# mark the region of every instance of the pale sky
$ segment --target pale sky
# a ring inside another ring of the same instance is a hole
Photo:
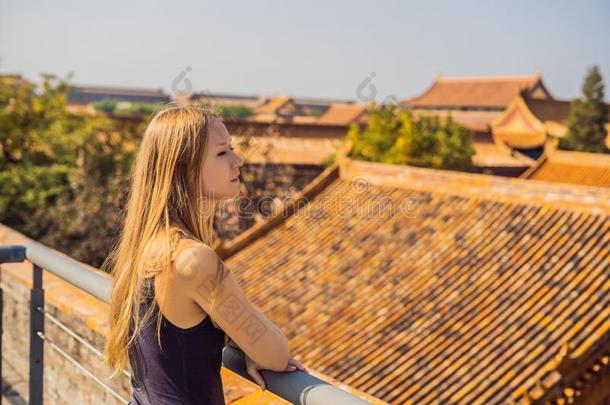
[[[73,84],[162,88],[170,94],[185,87],[186,81],[173,82],[183,71],[193,90],[262,95],[287,94],[292,96],[357,99],[357,88],[368,76],[375,87],[378,101],[390,96],[403,98],[420,95],[437,76],[510,75],[531,74],[540,69],[548,89],[558,99],[578,96],[587,68],[595,64],[600,67],[606,86],[606,101],[610,92],[610,0],[474,1],[314,1],[300,2],[278,1],[170,1],[33,1],[0,0],[0,73],[19,72],[29,79],[39,80],[41,71],[65,77],[70,71],[74,73]]]

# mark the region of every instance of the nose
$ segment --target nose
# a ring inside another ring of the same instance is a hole
[[[238,159],[236,165],[237,169],[238,168],[242,167],[245,161],[242,157],[236,154],[236,156]]]

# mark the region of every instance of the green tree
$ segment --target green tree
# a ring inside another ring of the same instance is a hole
[[[127,127],[107,118],[75,115],[68,112],[66,103],[68,83],[51,75],[43,75],[42,84],[34,84],[16,75],[0,76],[0,221],[33,238],[70,254],[93,265],[98,265],[97,256],[104,256],[112,245],[107,238],[112,238],[119,211],[116,206],[120,201],[122,179],[126,177],[132,159],[139,142],[140,127]]]
[[[253,114],[252,109],[247,106],[243,105],[225,105],[221,104],[221,105],[216,106],[215,110],[218,115],[224,120],[243,120],[247,118]]]
[[[610,153],[610,151],[605,144],[607,133],[605,127],[608,121],[607,117],[608,113],[608,109],[604,102],[604,86],[601,74],[597,66],[593,66],[589,71],[584,81],[582,89],[583,97],[575,99],[571,103],[568,121],[568,131],[565,137],[560,140],[559,148],[567,150]]]
[[[470,132],[449,117],[445,120],[435,116],[414,118],[411,112],[402,110],[396,105],[391,104],[373,108],[369,113],[368,127],[362,128],[356,125],[352,125],[347,135],[352,144],[351,157],[368,161],[452,170],[473,171],[472,157],[475,153],[472,144],[472,138]]]

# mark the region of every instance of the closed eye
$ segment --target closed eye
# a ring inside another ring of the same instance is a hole
[[[227,152],[225,151],[221,152],[217,155],[219,156],[223,155]],[[236,148],[232,147],[229,149],[233,150]]]

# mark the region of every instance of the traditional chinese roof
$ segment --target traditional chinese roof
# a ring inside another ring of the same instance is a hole
[[[509,147],[491,142],[473,142],[473,147],[475,151],[475,154],[472,159],[474,164],[479,167],[519,167],[528,168],[535,164],[534,160],[528,157],[518,153],[513,153]]]
[[[272,114],[277,113],[280,109],[288,104],[293,102],[291,98],[287,96],[278,96],[271,99],[256,109],[256,113],[261,114]]]
[[[466,111],[454,110],[435,110],[417,109],[412,111],[415,117],[426,116],[437,116],[443,118],[445,118],[450,115],[452,119],[470,130],[477,132],[485,133],[489,132],[491,123],[501,115],[501,112],[497,111],[488,111],[470,110]]]
[[[552,182],[566,183],[584,185],[598,187],[606,187],[610,188],[610,154],[578,152],[556,150],[543,156],[538,162],[522,175],[523,178]]]
[[[534,97],[548,99],[552,98],[544,86],[539,74],[524,76],[466,77],[438,77],[429,88],[420,96],[402,101],[403,105],[412,108],[432,108],[437,109],[441,108],[457,109],[462,108],[475,109],[479,108],[501,110],[508,106],[519,93],[525,90]]]
[[[251,121],[262,122],[284,122],[305,123],[309,124],[314,123],[318,123],[319,119],[332,109],[331,114],[320,123],[322,125],[346,125],[350,123],[345,121],[345,115],[353,119],[358,118],[365,106],[359,106],[354,109],[346,106],[358,106],[349,101],[340,101],[328,99],[306,98],[296,98],[285,96],[277,96],[272,98],[255,110],[255,115],[250,118]],[[339,118],[340,122],[334,122]]]
[[[265,98],[256,95],[233,94],[204,91],[202,92],[191,93],[187,92],[178,96],[183,101],[193,103],[200,103],[214,106],[219,105],[245,106],[251,108],[257,108],[266,102]]]
[[[513,101],[491,124],[492,133],[497,142],[503,143],[512,148],[534,148],[543,146],[550,137],[561,138],[567,133],[567,125],[571,101],[534,99],[525,95],[519,95]],[[608,117],[610,118],[610,108]]]
[[[336,152],[341,143],[341,139],[321,138],[291,137],[273,136],[259,136],[255,137],[233,136],[237,154],[243,157],[247,163],[301,164],[310,165],[319,165],[332,154]]]
[[[582,347],[580,351],[575,351],[573,345],[569,343],[562,345],[555,358],[554,362],[549,369],[548,373],[537,380],[533,386],[520,390],[513,400],[522,399],[525,404],[546,404],[550,403],[559,405],[576,403],[591,404],[605,404],[610,397],[610,332],[607,331],[601,335],[595,336],[593,343]]]
[[[340,164],[329,168],[273,218],[247,231],[221,250],[247,294],[286,334],[291,348],[305,364],[348,385],[389,403],[501,403],[518,395],[555,367],[555,356],[567,341],[579,352],[596,343],[610,327],[610,251],[610,190],[588,187],[435,170],[340,159]]]
[[[348,124],[361,121],[366,114],[366,106],[362,104],[344,103],[333,103],[330,107],[323,115],[318,118],[317,123],[327,125],[348,125]]]

